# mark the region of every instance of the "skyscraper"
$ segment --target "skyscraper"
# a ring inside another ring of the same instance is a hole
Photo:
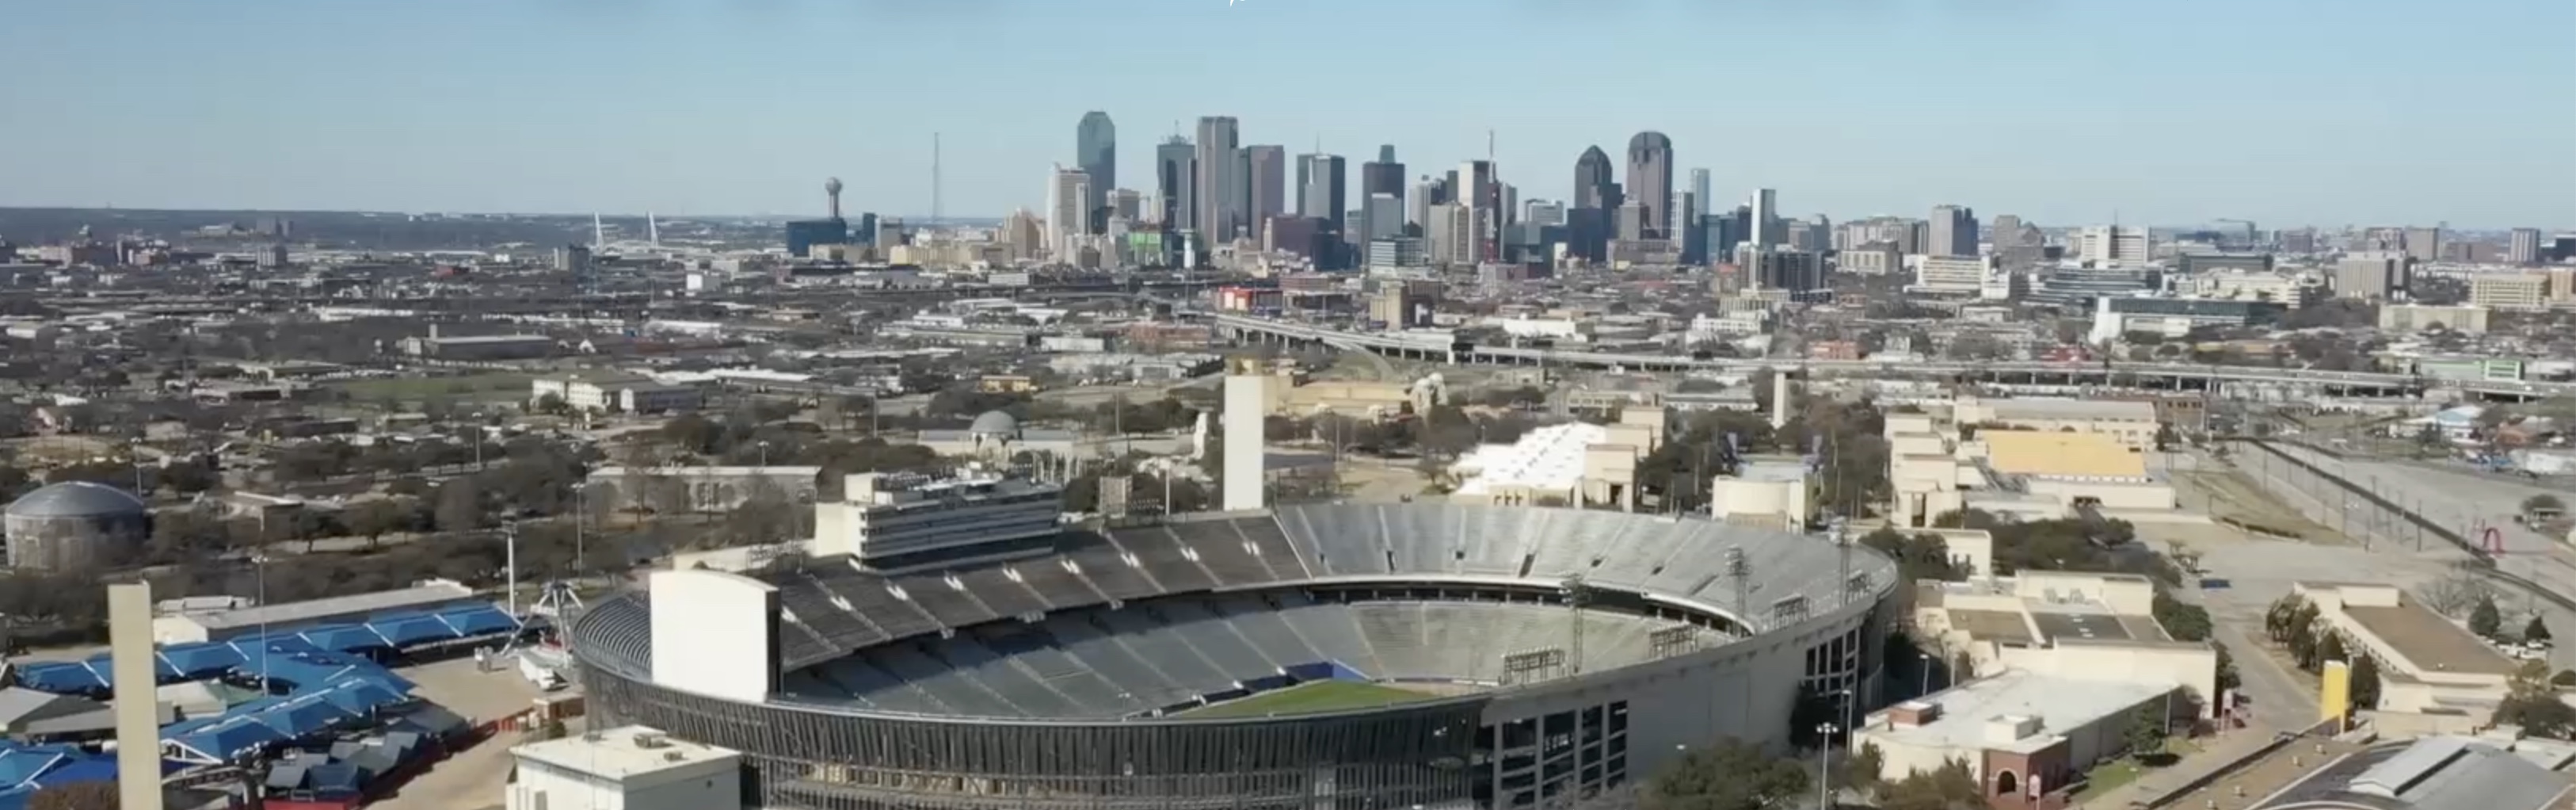
[[[1701,210],[1693,212],[1694,216],[1714,207],[1715,203],[1710,171],[1705,168],[1693,168],[1690,173],[1690,189]]]
[[[1258,237],[1260,227],[1286,211],[1286,157],[1283,147],[1276,145],[1254,145],[1243,148],[1245,199],[1243,205],[1248,231],[1241,235]]]
[[[1194,158],[1197,174],[1194,190],[1195,225],[1209,243],[1231,241],[1239,235],[1244,213],[1241,209],[1245,196],[1242,178],[1238,122],[1232,116],[1209,116],[1198,119]]]
[[[1073,254],[1077,235],[1087,233],[1089,218],[1087,207],[1093,185],[1088,174],[1079,169],[1058,166],[1051,179],[1046,217],[1046,246],[1059,260],[1069,260]]]
[[[1426,176],[1418,181],[1406,201],[1409,230],[1417,231],[1428,239],[1441,223],[1434,220],[1430,207],[1448,202],[1449,194],[1445,179]]]
[[[1940,205],[1933,208],[1929,220],[1929,244],[1926,248],[1926,255],[1944,257],[1966,257],[1978,255],[1978,224],[1972,209],[1955,205]]]
[[[1751,209],[1747,240],[1760,248],[1780,247],[1785,239],[1785,232],[1779,220],[1775,190],[1765,188],[1756,190],[1750,203]]]
[[[1377,240],[1397,238],[1405,235],[1404,224],[1405,215],[1404,204],[1395,194],[1377,193],[1368,196],[1363,202],[1363,230],[1361,244],[1371,244]]]
[[[1342,156],[1318,153],[1302,156],[1300,173],[1303,183],[1298,192],[1299,203],[1298,214],[1305,217],[1338,221],[1348,201],[1347,196],[1345,161]]]
[[[1089,178],[1089,197],[1085,202],[1085,233],[1105,233],[1109,210],[1107,201],[1109,190],[1116,185],[1116,129],[1109,115],[1101,110],[1085,113],[1077,126],[1077,165]]]
[[[1572,204],[1576,208],[1611,210],[1619,205],[1619,188],[1613,177],[1613,167],[1609,158],[1599,147],[1594,146],[1587,149],[1579,158],[1576,166]]]
[[[1608,243],[1615,233],[1615,213],[1622,204],[1620,189],[1614,178],[1614,167],[1606,153],[1597,146],[1591,146],[1580,155],[1576,164],[1571,206],[1567,219],[1569,253],[1595,262],[1606,261]]]
[[[1660,132],[1646,131],[1633,136],[1628,146],[1627,177],[1624,188],[1626,198],[1643,204],[1643,222],[1649,231],[1645,238],[1665,238],[1665,223],[1671,214],[1674,203],[1673,172],[1673,149],[1670,139]]]
[[[1406,197],[1405,165],[1397,160],[1395,149],[1392,145],[1381,145],[1377,159],[1363,164],[1361,198],[1366,200],[1378,194],[1392,195],[1396,200],[1400,212]]]
[[[1477,160],[1464,162],[1456,173],[1458,186],[1455,191],[1459,204],[1468,210],[1465,219],[1470,239],[1456,255],[1460,263],[1480,263],[1499,259],[1499,235],[1505,219],[1500,185],[1490,161]]]
[[[1157,148],[1156,187],[1162,221],[1166,229],[1172,231],[1199,230],[1199,209],[1196,204],[1198,183],[1196,149],[1190,141],[1175,135]]]
[[[2507,260],[2511,263],[2521,265],[2539,264],[2541,260],[2541,230],[2533,228],[2515,228],[2510,231],[2507,254]],[[2562,290],[2554,290],[2553,293],[2566,292]]]
[[[2404,230],[2402,237],[2402,248],[2409,258],[2418,262],[2430,262],[2442,260],[2441,246],[2444,240],[2440,228],[2410,228]]]

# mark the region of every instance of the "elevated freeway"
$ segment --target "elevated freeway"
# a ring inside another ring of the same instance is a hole
[[[1296,322],[1211,313],[1206,318],[1221,334],[1241,340],[1310,343],[1455,364],[1537,365],[1638,371],[1748,373],[1764,369],[1794,370],[1819,377],[1967,378],[1984,381],[2074,385],[2121,385],[2214,391],[2229,386],[2274,386],[2350,396],[2414,396],[2432,388],[2449,387],[2490,399],[2521,401],[2576,394],[2576,383],[2505,381],[2433,381],[2413,375],[2178,363],[2114,362],[2057,363],[2020,361],[1982,363],[1940,360],[1893,362],[1862,360],[1776,360],[1753,358],[1704,358],[1681,354],[1656,354],[1482,345],[1446,339],[1435,333],[1358,332]]]

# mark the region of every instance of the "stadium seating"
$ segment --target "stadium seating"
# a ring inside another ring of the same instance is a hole
[[[1737,615],[1765,616],[1772,601],[1795,594],[1826,604],[1840,593],[1845,560],[1827,541],[1701,520],[1562,509],[1436,505],[1313,504],[1281,508],[1271,515],[1192,519],[1092,533],[1073,530],[1055,556],[882,578],[843,561],[817,560],[808,570],[769,574],[796,629],[782,634],[792,700],[837,701],[874,709],[1000,717],[1124,718],[1281,681],[1282,673],[1482,685],[1569,672],[1506,675],[1505,657],[1556,649],[1573,656],[1576,621],[1582,623],[1580,667],[1587,671],[1637,664],[1657,655],[1657,630],[1687,625],[1606,607],[1581,611],[1534,601],[1388,598],[1389,591],[1306,590],[1298,584],[1353,576],[1516,577],[1542,588],[1578,574],[1594,588],[1689,598]],[[1725,567],[1729,549],[1739,550],[1749,568],[1743,612]],[[1892,575],[1883,556],[1856,554],[1852,571],[1884,580]],[[649,641],[620,641],[635,660],[649,660]],[[1722,644],[1733,636],[1702,628],[1695,646]],[[641,616],[610,615],[622,627]]]

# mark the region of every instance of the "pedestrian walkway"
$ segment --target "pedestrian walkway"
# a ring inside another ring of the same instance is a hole
[[[2166,794],[2235,766],[2275,741],[2277,736],[2272,730],[2256,727],[2234,731],[2210,741],[2204,749],[2165,768],[2147,772],[2131,783],[2096,796],[2081,797],[2075,806],[2089,810],[2132,810]]]

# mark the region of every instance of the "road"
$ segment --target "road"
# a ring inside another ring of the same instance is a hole
[[[2203,606],[2211,613],[2214,640],[2228,652],[2240,676],[2242,694],[2250,703],[2249,730],[2262,733],[2299,729],[2315,723],[2316,694],[2269,655],[2257,637],[2268,603],[2252,604],[2237,594],[2222,592],[2214,600],[2208,592],[2190,588],[2178,588],[2173,592],[2179,601]],[[2262,573],[2253,569],[2256,564],[2223,554],[2205,556],[2203,567],[2213,576],[2222,577]],[[2217,557],[2220,568],[2207,564],[2211,556]]]
[[[2522,578],[2559,597],[2576,597],[2576,549],[2512,522],[2521,500],[2546,488],[2394,462],[2338,459],[2321,452],[2275,442],[2274,448],[2360,486],[2401,509],[2477,542],[2481,525],[2492,527],[2504,553],[2494,555],[2495,570]],[[2472,556],[2373,500],[2261,450],[2240,444],[2235,447],[2234,462],[2250,477],[2316,519],[2365,542],[2365,549],[2384,556],[2406,557],[2446,566],[2471,560]],[[2536,614],[2561,633],[2576,626],[2576,611],[2501,581],[2507,628],[2517,630],[2525,617]],[[2559,645],[2549,660],[2552,669],[2576,669],[2576,645]]]

